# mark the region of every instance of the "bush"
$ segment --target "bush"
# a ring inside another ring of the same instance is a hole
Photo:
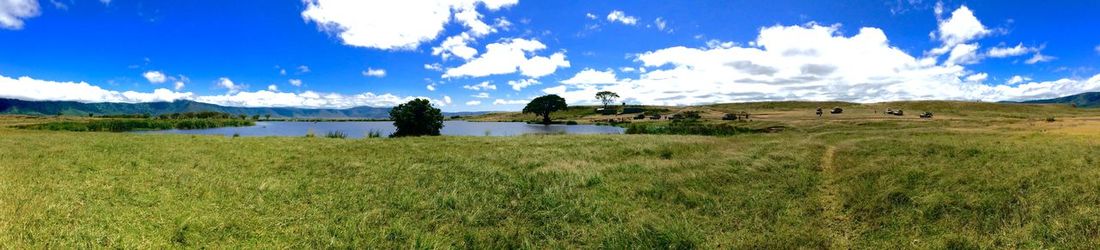
[[[416,136],[424,136],[422,135],[436,136],[440,135],[440,130],[443,126],[443,117],[441,111],[430,104],[429,100],[417,98],[404,104],[399,105],[390,110],[390,118],[392,119],[397,130],[391,137]]]

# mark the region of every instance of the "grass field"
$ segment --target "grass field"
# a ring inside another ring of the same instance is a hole
[[[935,102],[850,105],[844,115],[818,118],[805,108],[831,104],[791,103],[718,105],[694,108],[717,114],[751,109],[757,122],[781,123],[790,128],[777,133],[752,133],[727,136],[636,135],[400,138],[396,139],[265,138],[40,131],[0,127],[0,226],[0,248],[162,248],[166,247],[269,248],[622,248],[956,248],[1089,248],[1100,245],[1100,112],[1056,106]],[[915,116],[921,107],[938,112],[933,121],[877,114],[899,105]],[[61,118],[40,119],[4,117],[0,121],[4,126],[43,122]]]

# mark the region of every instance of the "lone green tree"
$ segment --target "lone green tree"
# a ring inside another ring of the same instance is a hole
[[[556,111],[565,110],[567,106],[565,99],[555,94],[551,94],[536,98],[526,105],[522,111],[523,114],[530,113],[543,117],[542,124],[550,124],[551,122],[550,114]]]
[[[601,91],[597,93],[596,93],[595,97],[602,103],[605,108],[609,106],[613,103],[620,97],[617,93],[609,91]]]
[[[390,119],[394,121],[396,132],[389,136],[393,137],[416,136],[435,136],[440,135],[440,130],[443,126],[443,116],[441,110],[433,107],[427,99],[420,99],[418,98],[397,106],[390,110]]]

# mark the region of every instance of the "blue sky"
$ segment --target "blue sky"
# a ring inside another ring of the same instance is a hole
[[[572,104],[592,104],[595,91],[617,91],[625,102],[662,105],[781,100],[838,100],[862,102],[935,99],[996,101],[1052,97],[1100,90],[1100,22],[1098,1],[1049,1],[1041,4],[1010,1],[948,1],[908,0],[868,1],[541,1],[507,0],[419,1],[260,1],[0,0],[0,97],[39,100],[137,102],[185,99],[234,106],[275,106],[345,108],[355,106],[389,106],[417,97],[429,98],[446,111],[516,110],[533,97],[550,93],[564,96]]]

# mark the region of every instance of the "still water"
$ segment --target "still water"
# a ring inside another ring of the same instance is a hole
[[[175,130],[141,131],[135,133],[199,134],[208,135],[220,135],[231,136],[235,134],[242,136],[304,136],[311,130],[316,136],[321,137],[331,131],[339,131],[345,133],[351,138],[363,138],[370,131],[377,131],[386,137],[397,129],[388,121],[379,121],[377,122],[256,122],[256,126],[244,127],[228,127],[193,130]],[[440,133],[444,135],[467,136],[510,136],[526,134],[622,134],[625,130],[619,127],[588,125],[539,125],[516,122],[478,122],[456,121],[444,121],[444,126]]]

